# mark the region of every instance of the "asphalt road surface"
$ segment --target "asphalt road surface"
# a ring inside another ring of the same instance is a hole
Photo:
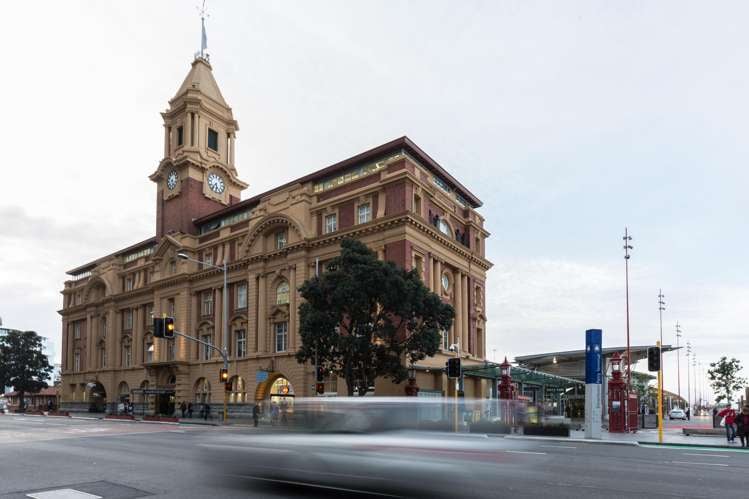
[[[557,498],[618,497],[749,497],[749,453],[730,449],[661,448],[473,436],[461,437],[431,434],[400,439],[407,444],[398,446],[398,438],[370,435],[339,452],[366,453],[369,461],[357,461],[357,468],[346,470],[346,487],[320,488],[306,479],[303,469],[296,480],[274,480],[252,471],[257,464],[284,466],[284,459],[272,454],[291,442],[290,435],[275,435],[245,427],[209,427],[0,415],[0,498],[91,498],[124,499],[150,496],[179,498],[234,497],[373,497],[372,491],[361,493],[355,486],[368,471],[365,463],[387,458],[400,459],[409,464],[414,483],[427,486],[440,480],[460,484],[456,490],[443,489],[451,497],[553,497]],[[294,470],[309,464],[339,443],[312,447],[300,441],[300,445],[307,445],[302,462],[295,460]],[[419,465],[430,460],[444,466],[442,473]],[[343,469],[326,470],[329,476],[344,476]],[[46,491],[68,489],[67,496]],[[244,454],[244,450],[255,446],[254,451]]]

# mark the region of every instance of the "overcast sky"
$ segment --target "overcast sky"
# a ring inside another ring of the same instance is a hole
[[[245,198],[400,136],[408,135],[482,200],[488,230],[487,257],[495,264],[488,277],[488,353],[497,357],[584,348],[584,330],[602,327],[605,347],[625,344],[623,231],[626,224],[634,238],[631,265],[631,343],[654,343],[659,333],[657,289],[665,293],[664,341],[672,344],[677,319],[705,366],[722,355],[737,356],[749,367],[749,198],[748,137],[749,39],[747,2],[623,1],[564,2],[506,1],[364,1],[209,2],[208,41],[215,76],[240,125],[236,154],[240,178],[250,183]],[[59,360],[61,293],[66,270],[153,235],[155,228],[155,186],[148,178],[163,155],[163,129],[160,115],[187,73],[201,37],[195,2],[49,2],[6,3],[0,39],[4,62],[0,88],[4,99],[0,125],[3,148],[0,188],[0,314],[6,327],[36,330],[49,338]],[[675,355],[667,357],[666,388],[676,390]],[[682,392],[686,391],[686,371],[682,356]]]

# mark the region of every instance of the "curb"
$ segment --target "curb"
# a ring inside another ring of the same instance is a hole
[[[502,437],[504,438],[511,439],[545,441],[566,442],[586,443],[593,444],[625,445],[630,446],[640,446],[640,442],[632,441],[599,440],[579,438],[557,437],[527,436],[519,436],[507,435]]]
[[[644,441],[640,441],[639,444],[648,446],[659,447],[691,448],[715,448],[741,452],[745,452],[749,453],[749,448],[734,447],[726,445],[717,444],[713,445],[707,444],[675,443],[670,443],[664,442],[664,443]]]

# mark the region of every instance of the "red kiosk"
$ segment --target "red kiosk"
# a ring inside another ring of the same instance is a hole
[[[609,425],[609,432],[616,433],[622,433],[627,431],[626,427],[627,419],[626,409],[627,405],[627,386],[625,380],[622,379],[621,364],[622,360],[619,353],[615,352],[610,361],[612,368],[612,379],[608,381],[608,403]]]

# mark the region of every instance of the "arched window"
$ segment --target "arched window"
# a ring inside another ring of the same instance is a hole
[[[199,378],[196,382],[194,388],[194,399],[196,403],[209,403],[211,394],[210,385],[209,381],[205,378]]]
[[[288,282],[284,281],[277,285],[276,292],[276,305],[289,304],[289,286]]]
[[[123,381],[119,384],[118,389],[118,397],[121,402],[130,398],[130,389],[128,384],[124,381]]]

